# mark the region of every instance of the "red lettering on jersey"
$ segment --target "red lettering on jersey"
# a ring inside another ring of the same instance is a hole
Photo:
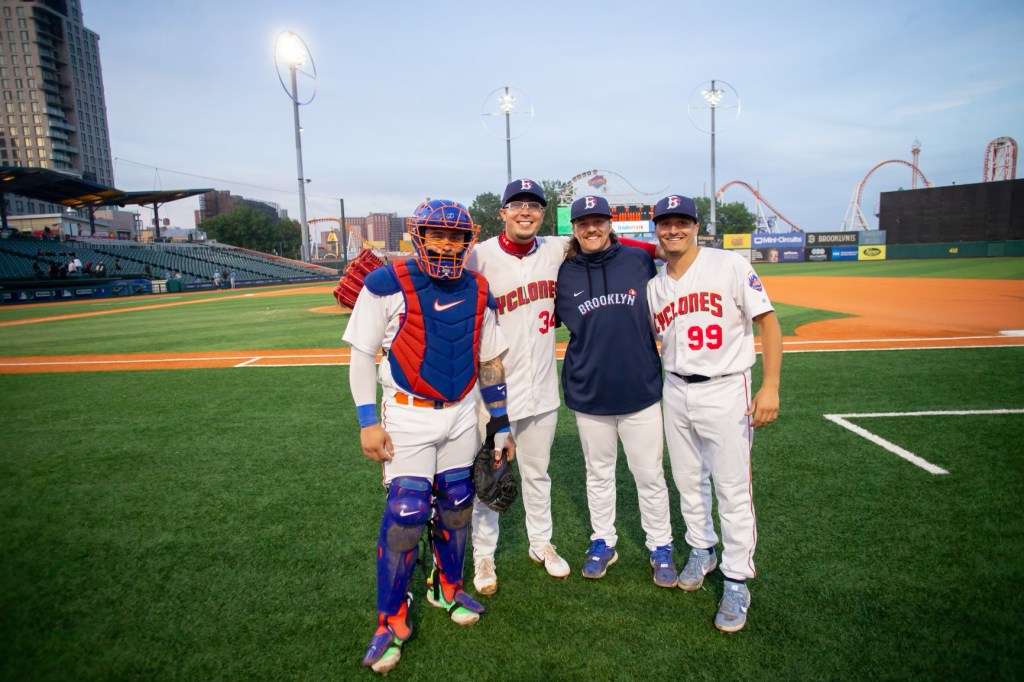
[[[555,297],[556,291],[556,282],[551,280],[541,280],[528,283],[524,286],[518,286],[513,290],[496,297],[498,304],[498,314],[501,315],[538,300],[550,299]]]
[[[721,295],[713,292],[710,295],[711,312],[713,316],[722,317]]]

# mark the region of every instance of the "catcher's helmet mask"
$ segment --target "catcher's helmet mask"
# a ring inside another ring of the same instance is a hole
[[[407,224],[420,265],[429,276],[439,279],[451,280],[458,279],[461,275],[467,255],[475,244],[479,230],[479,225],[475,224],[465,206],[455,201],[439,199],[422,203],[416,210],[413,217],[408,219]],[[436,235],[427,236],[433,230],[446,230],[450,239],[438,239]],[[461,236],[461,241],[452,241],[451,236]]]

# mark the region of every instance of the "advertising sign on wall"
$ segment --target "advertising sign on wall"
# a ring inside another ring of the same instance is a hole
[[[858,260],[885,260],[886,256],[886,245],[868,245],[859,247],[858,256]]]
[[[823,262],[831,259],[831,249],[827,247],[814,247],[806,249],[806,260],[810,262]]]
[[[858,232],[808,232],[805,236],[805,243],[807,247],[816,246],[827,246],[854,245],[858,244]]]
[[[886,244],[886,230],[866,230],[858,233],[860,245],[877,245]]]
[[[763,234],[755,234],[751,235],[751,248],[778,247],[804,248],[804,239],[804,233]]]
[[[722,235],[723,245],[724,249],[749,249],[751,246],[751,234],[727,234]]]

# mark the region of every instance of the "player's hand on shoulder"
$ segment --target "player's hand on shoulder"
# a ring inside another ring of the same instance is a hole
[[[778,416],[780,403],[778,390],[767,386],[762,386],[759,391],[755,394],[750,407],[746,413],[748,416],[753,415],[753,427],[759,428],[770,424],[775,421]]]
[[[380,424],[375,424],[370,426],[365,427],[360,430],[360,442],[361,448],[365,456],[370,459],[377,462],[383,462],[390,461],[393,457],[393,447],[390,435],[387,432]]]

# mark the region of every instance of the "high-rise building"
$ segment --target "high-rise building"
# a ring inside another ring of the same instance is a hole
[[[266,215],[274,222],[288,218],[288,212],[276,203],[252,198],[246,198],[232,194],[228,191],[210,190],[199,196],[199,210],[194,212],[194,224],[198,227],[204,220],[229,213],[237,206],[249,206]]]
[[[0,0],[0,126],[0,165],[46,168],[68,173],[107,186],[113,186],[113,169],[99,48],[99,35],[84,26],[81,5],[78,0]],[[9,214],[42,213],[60,210],[53,205],[13,196],[8,198]]]

